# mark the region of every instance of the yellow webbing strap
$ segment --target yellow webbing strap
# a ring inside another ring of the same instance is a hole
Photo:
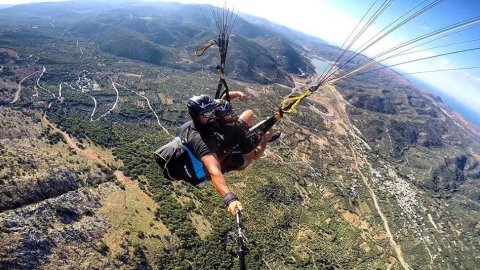
[[[280,103],[279,110],[275,115],[277,119],[280,119],[283,115],[285,113],[289,113],[293,112],[303,99],[309,96],[313,93],[310,89],[307,89],[304,93],[298,96],[293,97],[289,97],[285,99]]]
[[[224,78],[224,74],[225,75],[222,68],[219,66],[218,65],[216,71],[217,75],[221,78]]]
[[[276,112],[275,113],[275,117],[278,121],[279,120],[282,118],[283,114],[283,113],[280,112],[280,110]]]
[[[208,49],[212,46],[217,44],[218,43],[214,40],[210,40],[207,44],[201,47],[196,50],[195,50],[194,54],[197,56],[202,56],[205,52]]]

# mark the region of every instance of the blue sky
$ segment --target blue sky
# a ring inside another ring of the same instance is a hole
[[[178,0],[170,2],[213,4],[211,5],[234,7],[242,12],[265,18],[272,21],[321,38],[332,44],[341,45],[372,3],[374,1],[346,0],[297,0],[293,1],[263,0]],[[365,52],[367,56],[372,56],[419,36],[455,23],[480,16],[480,0],[446,0],[434,8],[419,16],[393,32]],[[414,74],[414,76],[438,89],[443,93],[459,101],[471,110],[475,111],[480,123],[480,69],[464,70]],[[480,22],[467,30],[424,45],[414,50],[425,49],[420,52],[386,60],[384,64],[394,64],[410,60],[461,50],[480,47]],[[395,67],[402,73],[406,73],[480,66],[480,50],[445,56]],[[365,41],[407,11],[423,1],[419,0],[396,0],[363,35]],[[36,1],[28,0],[1,0],[0,4],[11,4],[31,2],[44,2],[41,0]],[[465,43],[448,46],[444,45],[460,42]],[[379,0],[375,8],[385,1]],[[360,39],[357,46],[364,44]],[[428,4],[434,0],[428,0]]]
[[[234,7],[242,12],[266,18],[272,21],[321,38],[332,44],[341,45],[374,1],[344,0],[297,0],[293,1],[257,0],[199,0],[195,1],[185,0],[178,0],[173,2],[194,3],[206,3],[224,7],[225,1],[228,7]],[[472,0],[447,0],[396,30],[377,43],[364,53],[371,56],[417,37],[462,21],[480,16],[480,1]],[[467,116],[474,117],[480,122],[480,69],[449,71],[415,74],[414,76],[438,89],[444,94],[459,101],[477,114]],[[387,60],[384,64],[393,64],[426,57],[455,51],[480,47],[480,29],[480,22],[470,29],[438,40],[424,45],[413,51],[428,49],[420,52]],[[480,66],[480,50],[440,57],[398,66],[395,68],[403,73],[419,72]],[[404,0],[398,0],[393,3],[378,19],[363,36],[365,40],[360,40],[357,44],[362,44],[380,30],[422,1]],[[447,45],[461,42],[465,43],[432,49],[429,48]],[[384,1],[377,1],[376,8]],[[430,4],[433,0],[426,2]]]
[[[392,33],[389,40],[383,43],[379,43],[375,48],[388,47],[390,41],[394,44],[407,40],[462,21],[480,16],[480,1],[470,0],[452,0],[444,2],[410,22],[403,27]],[[465,70],[415,74],[415,76],[461,102],[480,115],[480,69]],[[440,47],[409,55],[412,58],[398,59],[392,59],[387,62],[393,64],[412,59],[416,59],[431,55],[436,55],[456,51],[480,47],[480,22],[469,29],[421,46],[425,48]],[[411,64],[396,66],[405,73],[467,67],[480,67],[480,50],[476,50],[417,62]],[[379,29],[396,19],[403,12],[405,12],[422,1],[396,1],[380,18],[373,26]],[[349,15],[359,20],[372,1],[336,1],[328,1],[335,9],[347,11]],[[443,47],[442,46],[460,42],[464,43]],[[372,50],[366,54],[373,55]]]

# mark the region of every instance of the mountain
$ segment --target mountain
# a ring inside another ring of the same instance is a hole
[[[459,113],[473,123],[480,131],[480,114],[472,108],[466,106],[460,101],[443,92],[416,78],[410,75],[410,76],[406,77],[413,83],[424,90],[436,95],[441,99],[444,104],[449,106],[455,111]]]
[[[215,69],[216,65],[194,56],[191,52],[195,48],[200,47],[210,39],[216,36],[213,19],[206,19],[205,14],[213,7],[186,6],[174,3],[160,3],[153,5],[141,2],[137,2],[127,7],[115,4],[92,2],[69,2],[38,4],[11,7],[3,11],[3,22],[7,24],[12,21],[20,24],[39,25],[49,24],[63,29],[69,33],[93,40],[99,44],[99,49],[114,55],[140,61],[167,67],[192,71],[203,70],[207,65],[209,69]],[[263,83],[278,83],[294,86],[288,73],[301,74],[296,66],[303,66],[303,71],[312,74],[314,70],[310,62],[298,49],[289,51],[286,55],[281,50],[285,48],[285,44],[276,44],[276,42],[282,43],[282,35],[252,24],[240,17],[236,21],[236,31],[240,37],[232,39],[231,47],[235,52],[236,58],[228,59],[227,66],[232,78],[250,82],[261,79],[254,74],[258,74],[257,66],[261,65],[263,71],[268,71],[262,75]],[[275,55],[285,55],[288,59],[277,59]],[[249,48],[245,46],[236,46],[237,39],[240,44],[245,45],[250,42]],[[256,62],[244,61],[248,58],[256,59]],[[184,65],[185,62],[193,62],[193,65]]]
[[[310,43],[323,44],[327,44],[325,41],[317,37],[306,34],[289,28],[285,26],[273,23],[265,19],[253,16],[246,14],[241,14],[245,19],[254,24],[270,30],[274,32],[279,33],[288,38],[288,39],[297,43],[300,45],[306,42]]]
[[[238,269],[235,219],[228,215],[220,197],[210,185],[194,187],[164,178],[152,156],[154,150],[171,140],[179,125],[189,120],[184,102],[194,94],[215,92],[218,80],[213,71],[218,61],[218,52],[212,48],[201,58],[192,57],[194,50],[217,36],[198,6],[161,3],[136,3],[110,4],[84,1],[13,6],[0,11],[0,269]],[[249,269],[476,269],[479,264],[480,208],[480,134],[437,98],[418,89],[393,70],[383,69],[349,77],[332,85],[324,85],[275,126],[284,133],[279,142],[269,145],[264,156],[244,171],[227,174],[227,182],[246,208],[242,219],[247,249],[246,262]],[[299,42],[270,24],[263,26],[250,19],[238,18],[229,49],[226,72],[230,88],[246,92],[249,98],[247,103],[232,101],[237,111],[252,109],[259,120],[270,117],[295,84],[304,85],[314,69],[310,59],[332,61],[338,51],[337,47],[314,41]],[[351,69],[369,60],[360,55],[343,68]]]

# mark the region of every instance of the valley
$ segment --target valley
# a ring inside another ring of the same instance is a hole
[[[0,268],[15,269],[238,269],[234,220],[227,213],[221,199],[209,184],[195,188],[184,183],[165,180],[152,156],[153,151],[170,140],[179,125],[189,120],[185,100],[197,93],[214,94],[218,79],[213,72],[217,55],[209,52],[204,58],[193,58],[193,49],[215,35],[213,29],[192,26],[188,20],[203,20],[197,9],[176,4],[113,10],[108,6],[96,9],[88,4],[81,6],[84,12],[54,21],[47,15],[60,6],[76,10],[81,3],[46,3],[43,12],[26,10],[32,17],[19,15],[15,25],[5,23],[13,14],[2,14],[0,36]],[[283,134],[279,142],[268,146],[264,156],[244,171],[227,174],[227,181],[245,205],[244,224],[249,269],[474,269],[480,260],[480,190],[480,141],[477,133],[449,109],[389,69],[323,86],[276,126]],[[227,78],[231,89],[246,92],[248,103],[234,101],[235,110],[253,109],[257,122],[270,116],[293,87],[307,83],[305,75],[314,75],[314,67],[304,59],[331,59],[333,49],[325,44],[308,43],[309,51],[256,25],[241,21],[239,32],[249,34],[233,40]],[[168,23],[169,16],[179,16],[178,9],[185,11],[185,22],[174,26]],[[277,61],[271,56],[280,50],[290,52],[291,60]]]

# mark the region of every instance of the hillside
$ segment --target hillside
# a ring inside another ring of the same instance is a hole
[[[212,50],[202,58],[194,58],[192,52],[215,36],[214,30],[197,22],[198,7],[173,4],[145,4],[128,7],[110,4],[95,8],[89,3],[72,2],[28,5],[0,10],[0,252],[0,269],[238,269],[234,220],[227,213],[220,198],[209,184],[197,188],[163,178],[152,157],[153,150],[170,140],[179,125],[189,119],[186,109],[186,99],[199,92],[214,93],[218,79],[212,71],[218,60],[216,51]],[[384,69],[347,79],[321,89],[276,126],[283,132],[280,142],[269,146],[264,157],[243,172],[228,174],[227,180],[245,206],[244,229],[246,237],[248,269],[475,269],[480,262],[480,165],[480,136],[436,98],[426,94],[392,71]],[[314,69],[309,59],[333,59],[336,47],[310,41],[306,51],[289,37],[239,18],[227,61],[227,78],[232,89],[244,91],[249,97],[248,103],[234,102],[238,110],[253,109],[259,120],[270,116],[294,83],[301,84],[299,67],[310,75]]]
[[[191,6],[172,3],[159,3],[155,5],[140,2],[125,6],[120,5],[78,1],[66,3],[47,3],[16,6],[2,10],[0,21],[7,25],[14,21],[19,26],[34,28],[48,26],[62,32],[62,35],[72,35],[93,41],[99,50],[121,57],[161,66],[193,72],[208,69],[214,70],[216,65],[211,56],[218,54],[212,49],[208,59],[195,57],[192,52],[217,36],[213,18],[206,18],[205,13],[210,14],[210,6]],[[278,83],[294,86],[290,74],[301,74],[297,67],[302,65],[304,72],[311,74],[314,70],[310,62],[297,50],[286,51],[280,34],[250,23],[239,16],[235,31],[239,34],[230,43],[231,55],[235,56],[228,59],[227,66],[231,78],[249,82]],[[286,59],[277,59],[275,55],[283,55]],[[263,74],[262,78],[257,77],[259,73]]]

